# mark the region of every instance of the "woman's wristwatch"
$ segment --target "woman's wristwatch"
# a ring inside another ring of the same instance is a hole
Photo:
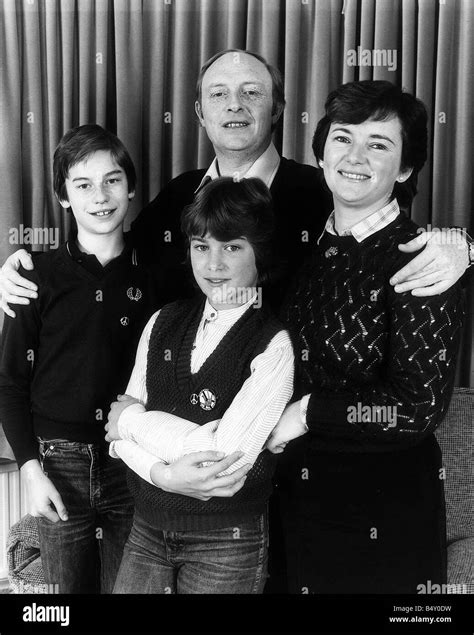
[[[450,230],[458,232],[461,238],[464,239],[467,244],[468,254],[468,268],[474,265],[474,240],[467,232],[465,228],[456,226],[452,226],[454,227],[450,227]]]

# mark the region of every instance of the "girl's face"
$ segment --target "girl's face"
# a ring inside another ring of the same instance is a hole
[[[198,285],[213,307],[217,310],[223,310],[237,307],[250,300],[249,289],[256,287],[258,276],[253,248],[246,238],[242,237],[228,241],[220,241],[207,234],[203,237],[193,236],[190,242],[190,256],[194,277]]]

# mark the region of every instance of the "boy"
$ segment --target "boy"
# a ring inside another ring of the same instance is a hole
[[[15,319],[5,318],[0,357],[0,417],[26,484],[33,515],[39,517],[40,548],[46,583],[57,585],[59,593],[111,593],[122,556],[123,547],[131,526],[133,503],[126,485],[125,464],[110,458],[103,437],[104,420],[110,403],[126,386],[141,331],[155,304],[150,276],[137,260],[136,251],[124,243],[123,224],[135,187],[136,177],[133,163],[126,149],[116,136],[97,125],[89,124],[72,129],[64,135],[55,151],[53,168],[54,190],[62,208],[73,213],[77,229],[58,250],[33,256],[35,270],[22,273],[39,285],[39,297],[27,306],[21,306]]]

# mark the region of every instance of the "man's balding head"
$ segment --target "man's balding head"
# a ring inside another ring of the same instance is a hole
[[[266,59],[257,53],[251,51],[238,49],[226,49],[215,54],[204,63],[200,70],[196,85],[196,94],[195,98],[197,103],[202,104],[202,86],[203,78],[207,70],[220,58],[228,54],[234,54],[232,59],[238,60],[240,55],[252,56],[264,65],[271,78],[272,84],[272,91],[273,105],[272,114],[278,114],[280,117],[286,104],[284,93],[284,87],[283,78],[279,69],[268,63]]]

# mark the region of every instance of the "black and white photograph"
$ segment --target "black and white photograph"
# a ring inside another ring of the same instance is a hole
[[[473,633],[474,578],[474,2],[470,0],[0,0],[0,566],[0,634],[42,633]]]

